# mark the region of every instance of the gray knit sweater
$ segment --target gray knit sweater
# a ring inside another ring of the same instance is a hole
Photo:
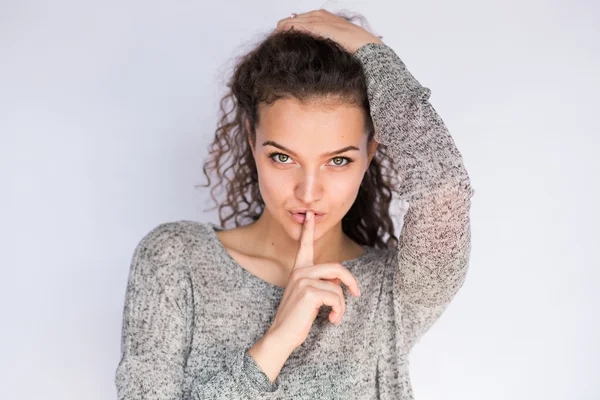
[[[363,63],[368,85],[368,94],[378,142],[388,147],[400,174],[400,191],[409,204],[397,249],[382,250],[364,246],[365,252],[357,258],[342,262],[358,279],[362,296],[352,296],[343,284],[347,307],[340,326],[328,322],[329,305],[322,307],[305,342],[292,353],[273,385],[246,351],[265,334],[275,316],[285,289],[264,281],[243,268],[231,257],[216,235],[217,225],[184,220],[160,224],[143,237],[135,250],[131,264],[125,299],[120,361],[116,370],[116,385],[120,399],[413,399],[409,375],[408,355],[412,347],[440,316],[464,282],[470,254],[470,199],[474,193],[461,156],[442,120],[429,102],[430,91],[413,77],[395,52],[385,44],[366,44],[353,55]]]

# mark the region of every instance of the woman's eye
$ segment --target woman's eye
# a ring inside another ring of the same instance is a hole
[[[269,155],[269,156],[274,163],[279,164],[291,164],[291,159],[288,155],[281,153],[273,153]],[[346,157],[335,157],[330,161],[334,164],[329,164],[338,167],[345,166],[351,163],[353,161]]]
[[[332,159],[333,163],[337,166],[343,166],[348,164],[349,162],[349,160],[347,158],[343,157],[336,157]],[[345,165],[344,162],[344,161],[346,161]]]
[[[271,158],[275,158],[275,161],[282,163],[286,163],[290,158],[290,157],[284,154],[280,153],[275,153],[271,155]]]

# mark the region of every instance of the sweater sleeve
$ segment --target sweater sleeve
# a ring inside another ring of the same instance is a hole
[[[136,247],[132,260],[126,289],[121,341],[121,358],[116,370],[115,379],[119,400],[152,400],[209,399],[252,398],[269,399],[280,391],[279,379],[272,384],[266,375],[248,354],[246,349],[239,348],[228,353],[224,361],[226,368],[212,375],[209,380],[192,379],[192,385],[189,391],[184,390],[185,368],[191,348],[194,317],[194,301],[189,266],[189,251],[187,247],[192,241],[185,238],[186,225],[178,222],[160,224],[146,235]]]
[[[393,290],[395,307],[399,310],[400,334],[404,339],[404,344],[409,350],[438,318],[463,284],[468,267],[471,239],[469,212],[471,198],[474,194],[462,157],[442,120],[429,101],[431,91],[415,79],[395,52],[385,44],[370,43],[361,47],[354,55],[361,61],[367,81],[369,103],[375,128],[375,140],[386,146],[400,177],[398,190],[400,198],[408,202],[409,207],[405,215],[397,249],[392,263],[394,267]]]

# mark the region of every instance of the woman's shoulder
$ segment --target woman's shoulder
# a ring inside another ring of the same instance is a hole
[[[364,250],[363,254],[356,258],[345,262],[345,264],[351,271],[353,273],[362,277],[366,276],[370,276],[379,281],[383,274],[388,276],[390,272],[395,264],[396,253],[396,249],[387,249],[370,246],[363,246]]]
[[[214,236],[213,223],[188,220],[177,220],[159,223],[149,230],[142,238],[136,246],[136,252],[145,251],[149,252],[156,257],[176,257],[187,256],[203,247],[212,245],[211,239]]]
[[[397,249],[393,248],[380,248],[372,246],[365,246],[367,245],[361,247],[363,247],[365,251],[361,256],[356,259],[356,261],[361,261],[361,264],[369,264],[373,263],[380,264],[387,264],[392,263],[397,253]]]
[[[147,240],[157,240],[175,237],[187,240],[204,236],[208,236],[213,224],[208,222],[202,222],[190,220],[178,220],[174,221],[170,221],[159,223],[149,230],[143,238]]]

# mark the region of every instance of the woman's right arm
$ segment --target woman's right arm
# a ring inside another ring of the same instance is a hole
[[[122,324],[121,359],[116,370],[115,379],[119,400],[157,399],[164,400],[180,400],[184,398],[183,388],[184,370],[191,347],[194,307],[190,275],[188,270],[189,254],[185,237],[188,227],[178,221],[159,225],[146,235],[135,248],[128,279]],[[190,395],[192,399],[273,399],[280,391],[279,381],[272,382],[248,353],[248,349],[239,349],[225,355],[227,369],[214,374],[208,379],[194,381]],[[259,353],[268,355],[270,350],[263,350]]]

